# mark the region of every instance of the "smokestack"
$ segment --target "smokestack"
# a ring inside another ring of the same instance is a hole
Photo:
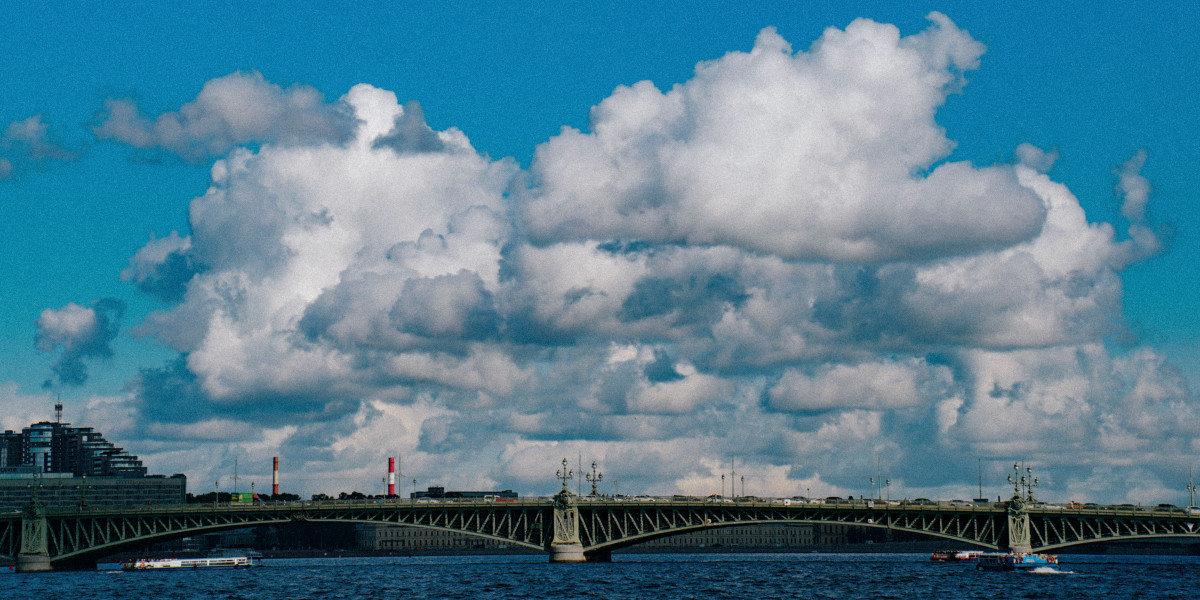
[[[395,461],[394,457],[388,457],[387,496],[395,496]]]
[[[279,458],[274,456],[273,461],[272,490],[272,495],[279,495]]]

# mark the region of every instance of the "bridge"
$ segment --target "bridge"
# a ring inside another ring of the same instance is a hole
[[[979,504],[947,502],[825,501],[697,499],[690,498],[625,501],[604,497],[580,497],[564,489],[552,497],[523,498],[513,502],[475,500],[416,502],[406,499],[258,503],[225,505],[197,504],[48,510],[33,502],[26,510],[0,516],[0,560],[12,561],[21,572],[93,568],[100,557],[154,543],[208,532],[262,525],[302,522],[380,523],[446,530],[496,539],[512,545],[545,551],[552,562],[607,561],[614,550],[658,538],[706,529],[753,524],[794,524],[839,523],[920,533],[996,550],[1045,551],[1087,543],[1137,539],[1184,537],[1200,539],[1200,512],[1182,508],[1044,506],[1016,493],[1009,501]]]

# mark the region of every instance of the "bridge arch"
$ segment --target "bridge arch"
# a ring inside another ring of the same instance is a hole
[[[547,551],[553,561],[557,523],[573,523],[578,559],[603,560],[614,550],[650,540],[694,531],[754,524],[808,524],[835,523],[910,532],[991,548],[1007,548],[1012,517],[1005,503],[970,506],[931,503],[907,504],[859,502],[830,504],[771,502],[746,502],[711,504],[700,501],[619,502],[612,499],[590,499],[564,504],[548,498],[524,498],[517,502],[495,503],[470,501],[422,504],[395,500],[272,503],[248,505],[185,505],[50,511],[35,517],[32,513],[0,515],[0,555],[17,558],[39,557],[47,567],[66,568],[140,544],[206,532],[296,521],[378,523],[450,531],[498,540],[514,546]],[[1093,509],[1029,508],[1021,515],[1028,520],[1027,543],[1036,552],[1096,542],[1187,537],[1200,540],[1200,514],[1181,510],[1103,508]],[[36,554],[27,550],[25,530],[33,526],[45,540]]]
[[[202,525],[185,529],[158,532],[105,543],[58,555],[52,562],[57,567],[84,566],[95,565],[96,560],[112,554],[134,550],[150,544],[174,540],[201,534],[268,525],[298,526],[320,523],[345,523],[386,525],[438,531],[447,531],[484,539],[489,539],[536,550],[544,550],[540,546],[486,533],[453,527],[423,524],[399,523],[392,521],[360,517],[351,518],[335,517],[326,518],[322,517],[296,519],[290,517],[252,520],[236,523]]]
[[[846,523],[841,521],[778,519],[761,519],[755,520],[690,525],[670,529],[637,534],[628,537],[611,540],[585,548],[586,552],[600,554],[610,554],[614,551],[651,541],[700,531],[731,528],[755,525],[816,525],[843,524],[860,527],[905,532],[970,544],[993,550],[997,549],[996,546],[982,543],[978,540],[953,534],[903,527],[890,527],[885,525],[870,523]]]

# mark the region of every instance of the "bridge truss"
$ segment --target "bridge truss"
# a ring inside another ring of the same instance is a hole
[[[1148,538],[1200,537],[1200,514],[1135,508],[1060,509],[1019,506],[1011,502],[972,506],[953,506],[942,503],[914,504],[855,501],[832,504],[765,502],[707,502],[694,500],[638,502],[580,498],[562,493],[554,498],[533,498],[512,502],[479,502],[415,503],[406,500],[275,503],[244,505],[189,505],[44,511],[33,507],[21,514],[0,515],[0,559],[27,560],[25,570],[88,567],[100,557],[152,543],[207,532],[253,526],[299,522],[348,522],[392,524],[453,531],[496,539],[513,545],[548,551],[552,560],[607,560],[613,550],[658,538],[706,529],[751,524],[796,524],[839,523],[921,533],[993,549],[1024,547],[1037,551],[1093,542]]]

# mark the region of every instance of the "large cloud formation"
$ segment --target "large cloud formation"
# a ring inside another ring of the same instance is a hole
[[[45,387],[51,387],[55,378],[62,384],[78,386],[83,384],[88,377],[85,359],[109,358],[114,354],[110,344],[117,336],[125,309],[125,302],[114,298],[96,300],[90,308],[71,303],[60,309],[45,309],[36,322],[37,330],[35,344],[38,350],[45,352],[62,351],[51,367],[55,377],[45,381]]]
[[[240,451],[265,465],[273,452],[307,474],[294,487],[306,491],[376,490],[383,456],[401,454],[408,476],[457,488],[509,487],[530,493],[554,491],[550,476],[561,457],[598,461],[625,492],[714,494],[726,469],[738,469],[750,494],[863,494],[868,475],[885,470],[894,496],[972,496],[977,457],[1000,480],[1012,460],[1028,460],[1053,470],[1043,479],[1052,492],[1115,500],[1097,475],[1133,451],[1148,464],[1169,464],[1197,448],[1196,408],[1179,376],[1150,347],[1114,354],[1104,340],[1122,331],[1120,271],[1160,249],[1146,218],[1141,154],[1119,171],[1129,235],[1087,219],[1076,197],[1047,175],[1054,156],[1023,145],[1013,163],[978,166],[950,159],[954,145],[934,118],[948,94],[960,92],[985,48],[936,12],[927,30],[905,37],[893,26],[862,20],[827,32],[806,51],[795,52],[773,29],[763,30],[751,49],[699,64],[693,78],[663,93],[647,81],[620,88],[592,110],[590,132],[569,129],[538,147],[530,170],[477,153],[461,130],[432,131],[417,106],[364,83],[329,105],[305,87],[286,92],[252,73],[210,81],[195,102],[152,121],[115,102],[97,134],[191,156],[216,155],[210,188],[191,203],[188,234],[154,239],[133,258],[122,277],[170,304],[137,328],[180,354],[179,361],[143,371],[132,387],[140,421],[165,461],[213,465],[209,481]],[[1129,497],[1161,493],[1163,474],[1149,469]]]

